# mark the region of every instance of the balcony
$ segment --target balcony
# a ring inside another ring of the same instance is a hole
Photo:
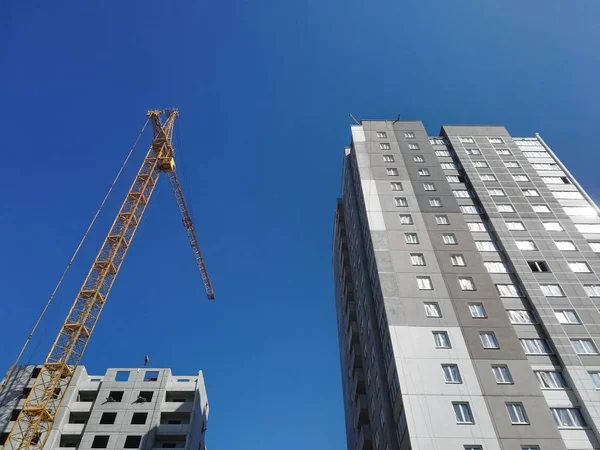
[[[354,424],[357,428],[363,425],[369,424],[368,404],[366,395],[359,395],[356,401],[355,423]]]
[[[352,371],[363,367],[362,357],[362,353],[359,345],[353,345],[351,351],[350,355],[350,359],[352,367]]]
[[[373,450],[373,446],[371,429],[369,425],[363,425],[360,429],[357,444],[357,450]]]
[[[354,376],[352,378],[352,394],[354,398],[357,398],[358,396],[366,394],[366,387],[364,371],[361,369],[359,369],[354,372]]]
[[[358,325],[355,321],[350,324],[349,335],[349,344],[350,346],[357,345],[358,347],[359,341],[359,330]]]
[[[181,435],[187,436],[189,428],[189,424],[162,424],[162,423],[156,426],[156,434],[161,436],[166,435],[170,436]]]

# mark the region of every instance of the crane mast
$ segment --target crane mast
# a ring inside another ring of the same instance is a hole
[[[153,192],[161,172],[166,172],[174,192],[177,204],[209,299],[214,299],[214,294],[200,250],[192,221],[175,171],[174,150],[172,143],[174,122],[179,113],[176,109],[148,111],[148,116],[153,128],[153,142],[95,259],[50,350],[19,415],[12,428],[2,450],[42,449],[46,443],[65,394],[94,329]]]

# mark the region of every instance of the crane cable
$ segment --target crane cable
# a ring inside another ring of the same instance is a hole
[[[119,170],[109,189],[85,232],[71,258],[68,263],[42,311],[29,334],[14,363],[10,368],[4,380],[0,386],[0,393],[2,393],[7,385],[15,368],[16,368],[32,337],[59,289],[94,224],[109,197],[121,174],[128,162],[150,119],[147,119]]]

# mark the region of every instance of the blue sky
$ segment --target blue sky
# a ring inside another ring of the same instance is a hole
[[[155,367],[170,367],[181,376],[204,370],[212,410],[206,439],[210,449],[345,449],[345,439],[330,258],[333,210],[339,190],[343,146],[349,144],[349,112],[361,119],[422,119],[432,135],[444,124],[504,124],[514,136],[540,133],[594,198],[600,198],[596,176],[600,162],[597,126],[600,110],[599,4],[596,0],[408,1],[305,0],[299,3],[270,0],[215,2],[167,1],[88,2],[74,1],[8,0],[0,8],[0,121],[3,133],[4,168],[0,183],[0,270],[4,284],[0,300],[0,368],[9,367],[143,123],[148,109],[178,106],[179,167],[218,300],[208,303],[166,178],[157,189],[82,362],[91,373],[102,374],[107,367],[138,367],[147,353]],[[42,362],[150,142],[148,133],[130,163],[23,361]]]

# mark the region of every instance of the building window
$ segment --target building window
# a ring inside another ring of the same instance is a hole
[[[425,161],[423,157],[423,156],[418,155],[413,157],[413,161],[416,163],[424,163]]]
[[[600,285],[584,285],[584,288],[587,295],[591,297],[600,297]]]
[[[564,231],[563,227],[557,222],[544,222],[543,224],[546,231]]]
[[[541,151],[523,151],[523,155],[529,158],[549,158],[550,156],[547,152]]]
[[[596,224],[575,224],[575,225],[577,229],[580,233],[600,233],[600,225]]]
[[[499,347],[495,334],[492,332],[481,332],[479,333],[481,342],[484,349],[498,349]]]
[[[497,384],[513,384],[513,380],[509,370],[506,365],[492,365],[492,371],[496,380]]]
[[[99,422],[99,424],[105,425],[103,424],[114,424],[116,419],[117,413],[107,412],[104,413],[103,412]]]
[[[559,171],[560,167],[555,163],[532,163],[532,167],[537,170],[540,171]]]
[[[440,165],[442,169],[460,169],[461,165],[455,162],[441,162]],[[439,156],[440,156],[437,151],[436,150],[436,155]],[[446,156],[450,156],[449,154]]]
[[[479,303],[472,303],[467,306],[469,306],[469,310],[472,318],[485,318],[487,317],[483,304]]]
[[[394,191],[401,191],[403,190],[402,183],[400,182],[392,182],[390,183],[391,187],[391,190]]]
[[[533,324],[537,323],[535,317],[531,311],[527,310],[506,310],[509,317],[511,324]]]
[[[419,242],[418,235],[415,233],[405,233],[405,240],[407,244],[419,244]]]
[[[390,150],[391,148],[390,144],[388,143],[380,143],[380,149],[383,150]]]
[[[576,251],[577,249],[573,242],[569,241],[554,241],[555,244],[558,250],[565,251]]]
[[[441,207],[443,206],[440,198],[429,198],[429,202],[430,206],[435,207]]]
[[[538,197],[540,196],[539,192],[535,189],[523,189],[523,193],[525,196],[534,197]]]
[[[412,225],[413,223],[412,216],[409,214],[399,214],[400,224],[405,225]]]
[[[588,273],[592,272],[590,268],[587,263],[583,262],[568,262],[568,264],[571,270],[575,273]]]
[[[480,214],[480,211],[478,207],[474,205],[459,205],[460,209],[463,214]]]
[[[459,277],[458,279],[461,290],[466,291],[475,291],[476,289],[473,279],[469,277]]]
[[[419,253],[414,253],[410,254],[411,264],[414,266],[425,266],[425,259],[423,254]]]
[[[496,177],[494,175],[490,174],[480,174],[481,181],[497,181]]]
[[[457,175],[446,175],[446,179],[448,183],[458,183],[462,182],[461,177]]]
[[[566,214],[570,216],[581,216],[596,217],[597,215],[595,209],[589,206],[577,206],[573,207],[563,206],[563,209]]]
[[[548,177],[542,176],[541,179],[547,184],[571,184],[568,178],[566,177],[558,177],[554,176]]]
[[[132,419],[131,420],[131,424],[136,424],[140,425],[141,424],[145,424],[147,420],[148,414],[147,412],[143,413],[133,413]]]
[[[414,133],[412,132],[405,132],[404,134],[405,138],[410,139],[414,139],[415,137]]]
[[[552,413],[554,417],[556,423],[559,428],[586,428],[587,425],[579,409],[577,408],[551,408]]]
[[[423,186],[424,190],[429,191],[435,191],[436,189],[435,184],[433,183],[427,182],[429,183],[423,183]]]
[[[580,320],[578,316],[574,310],[555,310],[554,313],[560,324],[581,324]]]
[[[443,331],[434,331],[433,334],[434,339],[435,347],[439,349],[446,349],[451,347],[450,344],[449,338],[447,332]]]
[[[487,163],[488,162],[482,161],[473,161],[473,166],[476,168],[485,168],[489,167]]]
[[[463,255],[461,254],[450,255],[451,261],[453,266],[457,267],[458,266],[466,266],[466,263]]]
[[[488,189],[488,192],[490,196],[505,196],[505,191],[504,193],[503,189]]]
[[[471,197],[471,193],[469,190],[463,189],[459,189],[461,190],[453,190],[453,193],[456,198],[469,198]]]
[[[466,153],[469,155],[480,155],[482,154],[480,150],[478,149],[466,149]]]
[[[512,424],[527,424],[529,423],[525,413],[524,406],[520,403],[506,403],[506,408]]]
[[[484,265],[486,269],[489,273],[509,273],[509,271],[505,263],[501,262],[484,262]]]
[[[525,231],[525,227],[523,223],[518,221],[514,221],[508,222],[509,221],[506,222],[507,228],[508,230],[513,231]]]
[[[398,176],[399,174],[398,170],[395,168],[387,168],[386,171],[388,176]]]
[[[550,213],[551,211],[547,205],[532,205],[533,211],[537,213]]]
[[[474,424],[472,413],[468,402],[463,402],[457,403],[453,403],[453,406],[457,423],[460,424]]]
[[[499,249],[495,241],[475,241],[477,249],[480,251],[499,251]]]
[[[470,231],[480,232],[484,232],[488,230],[487,224],[482,222],[467,222],[468,227]]]
[[[105,435],[95,435],[91,447],[92,448],[107,448],[109,440],[109,436]]]
[[[600,252],[600,242],[588,242],[589,245],[592,250],[592,251],[597,253]]]
[[[448,145],[449,142],[444,138],[431,138],[429,142],[433,145]]]
[[[450,233],[445,233],[441,236],[443,237],[443,241],[445,245],[455,245],[458,243],[455,235]]]
[[[507,149],[497,149],[497,154],[502,156],[511,155],[511,152]]]
[[[392,155],[383,155],[383,161],[386,162],[395,162],[394,156]]]
[[[526,175],[520,174],[516,174],[518,175],[513,175],[513,179],[518,182],[529,182],[530,180],[528,176]]]
[[[498,137],[488,137],[489,142],[493,144],[503,144],[504,142],[502,138]]]
[[[448,217],[445,215],[436,215],[435,217],[437,225],[449,225],[450,223]]]
[[[571,339],[571,343],[573,348],[577,354],[584,355],[595,355],[599,353],[595,345],[591,339]]]
[[[517,248],[522,251],[526,251],[537,250],[537,248],[534,242],[534,241],[529,240],[521,241],[515,241],[516,243]]]
[[[548,343],[545,339],[535,338],[531,338],[529,339],[520,339],[521,345],[526,354],[533,355],[548,355],[553,354]]]
[[[126,439],[124,444],[124,448],[139,448],[141,443],[141,435],[137,435],[139,436],[126,436]]]
[[[426,317],[431,318],[440,318],[441,316],[441,311],[438,303],[436,302],[428,302],[424,303],[425,313],[426,311]]]
[[[542,261],[529,261],[527,262],[532,272],[550,272],[550,270],[546,262]]]
[[[560,372],[556,371],[534,371],[537,379],[542,389],[564,389],[568,388],[566,381]]]
[[[455,364],[442,364],[442,367],[444,375],[445,382],[448,384],[461,384],[462,382],[458,366]]]
[[[421,176],[430,176],[430,174],[429,169],[425,168],[421,168],[423,169],[418,169],[418,175]]]
[[[594,384],[596,389],[600,389],[600,372],[595,371],[593,372],[589,372],[591,378]]]
[[[519,168],[520,166],[518,162],[514,161],[505,161],[504,163],[507,168]]]
[[[500,296],[503,297],[520,297],[523,295],[518,287],[518,286],[510,284],[496,284],[496,287]]]
[[[464,450],[483,450],[481,446],[477,445],[466,445],[465,447],[464,445]]]
[[[448,157],[452,156],[451,152],[448,150],[436,150],[435,153],[436,156],[441,157]]]
[[[471,137],[459,137],[461,143],[475,143],[474,139]]]
[[[407,199],[403,197],[395,197],[394,199],[396,208],[397,207],[407,207],[408,205]]]
[[[564,293],[561,287],[557,284],[541,284],[540,287],[542,291],[542,294],[547,297],[563,297]]]
[[[583,199],[583,196],[580,192],[576,191],[552,191],[551,193],[553,194],[555,198],[560,199]]]
[[[420,290],[433,290],[433,287],[431,278],[427,276],[421,276],[417,277],[418,286]]]
[[[419,144],[415,143],[409,143],[408,146],[410,150],[420,150],[420,148]]]
[[[387,133],[385,132],[377,132],[377,138],[387,138]]]
[[[497,210],[502,213],[514,213],[515,211],[513,206],[509,204],[498,204],[500,205],[496,205]]]

